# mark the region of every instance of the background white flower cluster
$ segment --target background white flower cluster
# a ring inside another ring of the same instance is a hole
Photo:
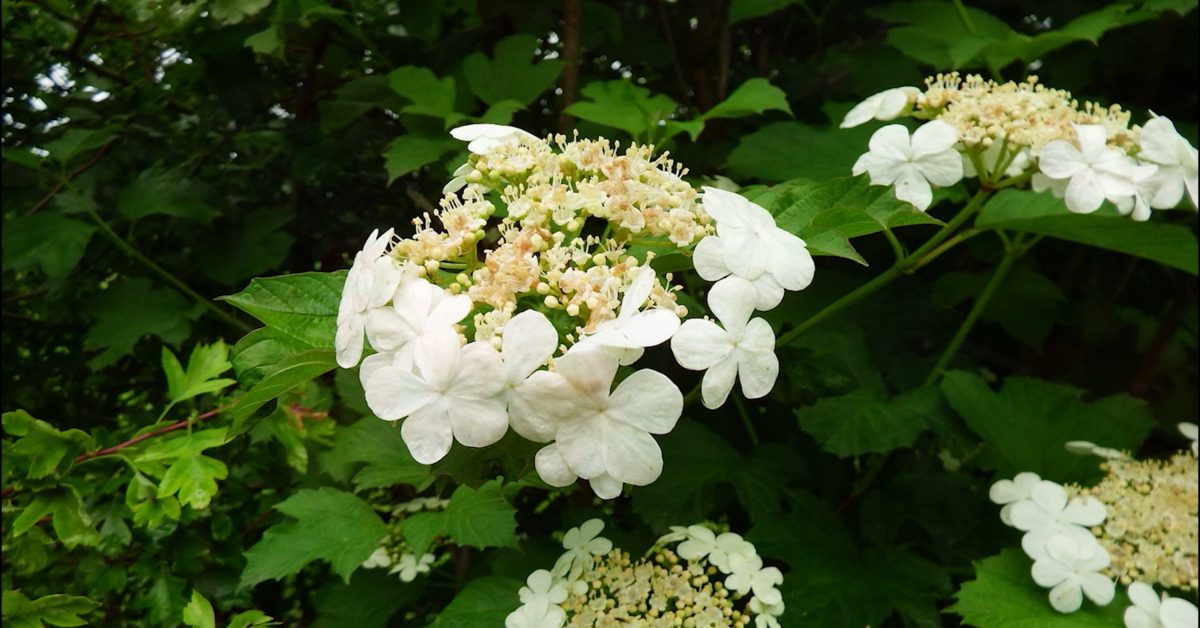
[[[337,319],[336,356],[342,368],[359,366],[367,403],[378,418],[402,422],[401,434],[415,460],[428,465],[443,459],[455,442],[471,447],[492,446],[511,428],[525,439],[546,444],[535,456],[537,473],[551,486],[566,486],[583,477],[602,499],[620,495],[624,484],[647,485],[662,471],[662,453],[652,435],[670,433],[682,413],[684,398],[676,384],[656,370],[634,370],[612,388],[620,367],[633,365],[647,348],[668,342],[682,367],[705,371],[700,392],[705,407],[722,406],[737,379],[746,398],[761,398],[772,389],[779,371],[772,328],[752,313],[778,306],[786,290],[801,290],[811,283],[815,267],[802,239],[777,227],[769,211],[734,193],[707,187],[698,201],[684,201],[693,190],[645,147],[631,147],[622,155],[604,141],[558,142],[561,152],[554,152],[549,142],[508,126],[470,125],[451,132],[475,153],[451,184],[435,229],[430,216],[418,221],[415,236],[397,240],[393,230],[371,234],[348,272]],[[679,320],[688,312],[675,304],[671,275],[660,276],[651,265],[652,254],[630,255],[624,248],[633,234],[660,238],[659,244],[689,253],[701,278],[717,282],[708,293],[707,305],[720,324],[707,319]],[[480,257],[481,229],[496,211],[485,195],[503,188],[508,211],[497,227],[506,235]],[[604,239],[580,236],[588,217],[607,220]],[[563,160],[570,161],[575,180],[563,174]],[[362,360],[364,335],[374,353]]]
[[[1078,104],[1066,91],[1043,88],[1034,76],[1023,82],[998,84],[973,75],[962,79],[954,73],[928,78],[925,92],[913,87],[893,88],[869,97],[846,114],[841,127],[854,127],[874,119],[891,120],[904,116],[929,120],[911,134],[903,124],[884,125],[870,137],[869,150],[853,165],[853,174],[868,174],[872,184],[894,187],[896,196],[923,211],[932,204],[932,187],[948,187],[967,177],[977,177],[993,188],[1030,185],[1035,191],[1049,190],[1062,199],[1071,212],[1092,213],[1108,201],[1135,220],[1148,220],[1152,209],[1175,209],[1186,195],[1194,208],[1197,204],[1197,151],[1166,117],[1155,116],[1141,127],[1129,125],[1129,114],[1118,107],[1105,108],[1091,103]]]
[[[644,560],[631,562],[628,556],[615,549],[611,541],[599,535],[605,524],[594,518],[564,534],[563,553],[550,570],[540,569],[532,572],[518,594],[522,605],[506,618],[506,628],[556,628],[567,625],[591,625],[597,619],[610,619],[618,624],[663,625],[722,626],[732,621],[729,612],[736,605],[745,623],[753,619],[755,628],[777,628],[785,607],[778,587],[783,581],[783,574],[776,567],[765,567],[753,544],[734,532],[717,533],[705,525],[672,526],[672,532],[660,538]],[[721,587],[697,586],[696,575],[714,574]],[[663,611],[672,605],[681,614],[674,617]],[[687,562],[680,565],[671,561],[676,558]],[[673,554],[664,552],[674,546]]]

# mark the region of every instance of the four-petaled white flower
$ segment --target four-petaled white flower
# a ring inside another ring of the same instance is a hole
[[[894,186],[896,197],[912,204],[924,212],[932,202],[931,184],[943,187],[952,185],[963,179],[963,165],[961,156],[954,147],[958,140],[957,131],[951,126],[936,119],[924,124],[910,136],[906,127],[899,125],[884,126],[874,133],[869,142],[869,151],[860,157],[853,166],[852,173],[856,175],[868,173],[872,184]]]
[[[1060,534],[1052,537],[1046,542],[1046,553],[1036,559],[1031,571],[1034,581],[1040,586],[1051,589],[1049,597],[1052,606],[1061,613],[1070,613],[1079,609],[1084,595],[1100,606],[1107,605],[1114,598],[1115,588],[1113,581],[1098,572],[1109,565],[1110,557],[1094,538]]]
[[[731,557],[738,556],[745,560],[757,554],[754,546],[735,533],[728,532],[717,535],[711,530],[703,526],[693,525],[684,529],[685,539],[677,547],[678,555],[687,560],[697,560],[707,557],[708,562],[726,573],[731,573]]]
[[[1152,586],[1141,582],[1134,582],[1128,586],[1128,595],[1132,604],[1124,612],[1125,628],[1195,628],[1198,624],[1198,610],[1195,605],[1186,600],[1169,596],[1164,592],[1160,598],[1155,592]]]
[[[1200,451],[1198,451],[1198,438],[1200,438],[1200,431],[1195,423],[1184,422],[1178,424],[1177,428],[1182,435],[1191,440],[1191,448],[1194,455],[1200,455]]]
[[[339,305],[335,341],[337,363],[344,368],[351,368],[357,365],[363,353],[363,336],[369,312],[386,304],[393,296],[404,274],[396,260],[387,254],[393,234],[392,228],[380,235],[377,229],[370,234],[363,247],[356,255],[345,281]]]
[[[1038,559],[1046,556],[1048,539],[1059,536],[1067,536],[1078,540],[1095,539],[1087,528],[1102,523],[1106,517],[1106,510],[1103,503],[1091,496],[1083,496],[1068,500],[1068,496],[1062,485],[1044,479],[1032,488],[1029,499],[1016,502],[1009,515],[1014,527],[1026,532],[1022,539],[1022,547],[1031,558]]]
[[[1142,127],[1139,140],[1140,152],[1137,157],[1158,165],[1158,170],[1149,180],[1154,193],[1148,200],[1150,207],[1157,209],[1169,209],[1178,205],[1185,191],[1195,207],[1198,203],[1198,152],[1186,139],[1177,132],[1172,122],[1166,117],[1154,117]]]
[[[536,599],[521,606],[507,616],[505,622],[505,628],[559,628],[564,625],[567,619],[565,611],[560,607],[550,603],[544,599]]]
[[[774,605],[782,602],[782,596],[776,586],[782,583],[783,577],[779,569],[772,567],[763,568],[762,558],[757,555],[731,554],[729,558],[729,565],[731,573],[725,582],[727,588],[742,594],[752,591],[755,597],[767,605]]]
[[[803,240],[777,226],[769,211],[738,194],[705,186],[702,201],[705,210],[717,223],[717,235],[703,238],[693,253],[693,263],[699,275],[707,281],[717,281],[731,274],[751,282],[756,290],[755,309],[768,310],[779,304],[785,290],[802,290],[812,283],[815,266]]]
[[[671,347],[680,365],[691,370],[707,370],[702,381],[702,397],[704,406],[711,409],[719,407],[724,403],[734,384],[735,376],[740,379],[743,395],[749,399],[762,398],[773,388],[779,369],[779,362],[774,352],[775,338],[770,325],[762,318],[749,319],[754,310],[755,290],[750,283],[735,276],[722,279],[710,290],[708,298],[709,308],[725,328],[705,319],[691,319],[685,322],[671,340]]]
[[[366,333],[373,348],[380,352],[393,352],[425,334],[451,328],[465,317],[474,305],[467,295],[454,295],[422,278],[414,278],[405,282],[396,289],[392,308],[381,307],[374,309],[367,316]]]
[[[652,370],[645,369],[634,372],[609,393],[618,367],[616,359],[607,351],[575,347],[555,362],[555,371],[531,386],[538,386],[528,397],[532,410],[544,417],[552,417],[557,425],[554,446],[540,451],[535,462],[542,477],[565,473],[563,468],[547,468],[560,463],[554,456],[561,456],[561,465],[578,477],[591,480],[592,487],[598,496],[608,499],[619,494],[622,483],[643,486],[656,480],[662,471],[662,453],[651,434],[666,434],[673,429],[682,411],[683,401],[681,392],[667,376]]]
[[[908,109],[920,93],[919,89],[909,86],[890,89],[874,94],[852,108],[846,115],[839,128],[849,128],[858,126],[874,119],[884,121],[895,119]]]
[[[1009,526],[1013,526],[1011,518],[1011,510],[1015,503],[1029,499],[1033,489],[1042,480],[1038,474],[1030,472],[1023,472],[1017,474],[1012,480],[1004,479],[994,482],[989,491],[989,499],[994,503],[1001,505],[1000,517],[1003,523]]]
[[[755,621],[755,628],[782,628],[777,618],[785,612],[785,605],[782,600],[778,603],[773,605],[768,605],[764,603],[756,597],[752,597],[747,606],[749,611],[756,614]]]
[[[407,417],[401,427],[401,435],[415,460],[424,464],[433,464],[447,454],[454,440],[471,447],[483,447],[497,442],[507,430],[508,421],[501,392],[504,384],[504,368],[498,353],[488,343],[474,342],[464,347],[459,345],[458,335],[448,328],[421,336],[415,343],[411,369],[404,366],[384,366],[374,370],[364,384],[367,403],[376,415],[385,420],[396,420]]]
[[[389,572],[389,574],[398,574],[401,581],[406,582],[412,582],[418,574],[427,573],[431,570],[431,566],[436,558],[434,554],[430,553],[426,553],[418,560],[415,554],[407,553],[402,555]]]
[[[519,598],[522,603],[528,603],[536,599],[542,599],[554,604],[559,604],[566,600],[567,594],[566,588],[555,582],[551,573],[543,568],[531,573],[527,579],[527,585],[519,589]]]
[[[671,338],[680,325],[679,316],[672,310],[656,307],[640,310],[650,296],[656,277],[655,271],[647,265],[635,270],[636,275],[624,293],[616,318],[604,322],[597,326],[594,332],[584,337],[576,346],[582,348],[589,347],[615,350],[614,355],[620,356],[622,364],[628,364],[640,357],[642,349],[662,343]]]
[[[502,125],[481,123],[466,125],[450,130],[451,135],[456,139],[469,142],[468,147],[469,151],[476,154],[486,154],[496,148],[511,142],[516,142],[522,139],[537,140],[537,137],[526,131],[515,127]]]
[[[564,554],[557,560],[551,571],[554,576],[565,579],[570,582],[577,579],[581,572],[592,567],[596,556],[602,556],[612,550],[612,541],[598,536],[605,526],[601,519],[590,519],[578,527],[569,529],[563,539]]]
[[[1101,125],[1074,125],[1078,141],[1078,147],[1066,141],[1056,140],[1045,145],[1038,157],[1040,171],[1049,178],[1068,181],[1064,195],[1068,210],[1078,213],[1090,213],[1098,210],[1105,200],[1134,209],[1128,202],[1138,191],[1138,183],[1151,177],[1157,168],[1152,165],[1139,165],[1122,151],[1107,146],[1107,130]]]
[[[385,547],[379,547],[362,563],[361,567],[366,568],[371,568],[388,567],[392,564],[390,556]]]

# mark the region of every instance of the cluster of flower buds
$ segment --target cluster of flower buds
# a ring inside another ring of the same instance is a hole
[[[1135,220],[1148,220],[1152,209],[1175,209],[1186,195],[1193,207],[1197,205],[1197,151],[1165,117],[1156,116],[1140,127],[1130,125],[1130,114],[1117,106],[1105,107],[1092,103],[1078,103],[1069,92],[1043,87],[1034,76],[1022,82],[997,83],[974,75],[961,78],[956,72],[927,79],[925,91],[912,87],[895,88],[876,94],[854,107],[845,117],[841,127],[854,127],[874,119],[887,121],[906,116],[927,121],[910,136],[907,127],[897,124],[882,126],[870,139],[869,150],[853,165],[853,174],[869,174],[872,184],[893,186],[897,197],[924,211],[932,203],[932,186],[947,187],[967,177],[977,177],[990,188],[1030,186],[1036,191],[1049,190],[1064,201],[1069,210],[1078,213],[1093,213],[1107,201]]]
[[[388,569],[388,573],[397,575],[402,582],[413,582],[419,575],[428,573],[435,567],[449,560],[449,554],[437,555],[437,547],[433,547],[417,556],[404,540],[402,526],[407,515],[424,511],[443,510],[449,501],[431,497],[419,498],[392,507],[388,527],[388,536],[381,540],[380,544],[361,566],[368,569],[382,568]]]
[[[1155,595],[1153,585],[1184,591],[1197,590],[1197,460],[1194,452],[1180,452],[1167,461],[1136,461],[1126,453],[1080,441],[1067,444],[1070,451],[1099,455],[1107,475],[1096,487],[1063,486],[1027,471],[994,483],[988,496],[1002,506],[999,517],[1007,525],[1024,531],[1021,547],[1034,562],[1031,573],[1036,584],[1050,589],[1050,604],[1059,612],[1070,613],[1080,609],[1084,596],[1101,606],[1109,604],[1115,596],[1115,579],[1127,587],[1132,604],[1124,614],[1127,628],[1180,628],[1197,625],[1197,607],[1182,598]],[[1194,424],[1183,424],[1180,429],[1186,435],[1194,435]]]
[[[368,405],[381,420],[403,420],[401,434],[415,460],[430,465],[446,455],[455,441],[474,448],[494,444],[511,428],[523,438],[547,445],[536,454],[536,469],[547,484],[564,487],[583,477],[601,498],[617,497],[624,484],[647,485],[661,475],[662,454],[652,435],[671,432],[682,411],[683,394],[667,376],[649,369],[633,371],[612,389],[619,368],[637,362],[646,348],[667,342],[684,368],[706,371],[701,385],[703,403],[712,409],[723,404],[738,378],[746,398],[760,398],[771,391],[779,370],[772,327],[751,314],[778,306],[786,290],[801,290],[811,283],[815,267],[802,239],[777,227],[770,212],[731,192],[705,187],[702,195],[681,178],[687,171],[645,146],[620,147],[605,140],[542,139],[510,126],[470,125],[452,130],[453,137],[469,142],[470,160],[457,170],[436,215],[417,219],[414,236],[397,240],[393,231],[373,232],[349,269],[337,318],[336,359],[345,369],[358,366]],[[691,260],[700,277],[716,283],[708,293],[708,308],[721,324],[693,317],[677,301],[671,273],[661,274],[650,264],[658,254]],[[364,359],[364,336],[373,352]]]
[[[733,532],[717,533],[707,526],[672,527],[672,533],[660,538],[643,559],[635,560],[599,534],[605,525],[597,518],[567,532],[563,541],[564,552],[551,570],[535,570],[519,593],[522,605],[506,618],[506,628],[558,628],[564,626],[638,625],[645,626],[692,626],[700,628],[753,625],[757,628],[777,628],[785,606],[778,587],[784,576],[776,567],[766,567],[752,544]]]

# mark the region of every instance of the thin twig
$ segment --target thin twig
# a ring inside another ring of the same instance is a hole
[[[562,92],[557,122],[558,131],[565,134],[572,128],[575,118],[565,111],[578,97],[579,68],[581,55],[581,0],[565,0],[563,8],[563,57],[564,66],[561,76],[560,85]]]
[[[154,437],[184,428],[191,423],[202,421],[213,417],[235,405],[229,404],[188,419],[181,420],[170,425],[143,434],[130,439],[117,445],[95,451],[82,454],[76,457],[75,461],[77,464],[90,459],[113,454],[119,451]]]
[[[27,212],[27,215],[31,215],[41,209],[52,200],[63,187],[95,165],[109,150],[112,145],[111,142],[102,147],[94,154],[92,158],[70,173],[60,181]]]

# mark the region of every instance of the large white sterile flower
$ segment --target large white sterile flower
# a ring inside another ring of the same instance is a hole
[[[374,229],[357,255],[347,275],[339,305],[335,343],[337,363],[344,368],[351,368],[358,364],[363,352],[363,336],[369,312],[386,304],[392,297],[404,274],[396,260],[387,255],[393,232],[391,228],[381,235]]]
[[[651,434],[664,434],[673,429],[682,411],[682,393],[664,374],[645,369],[634,372],[609,393],[618,365],[611,352],[577,347],[555,361],[555,371],[547,376],[546,381],[562,378],[556,386],[544,386],[541,391],[529,395],[530,406],[543,417],[555,417],[557,422],[556,441],[553,447],[544,449],[536,456],[538,471],[546,481],[567,479],[570,473],[592,481],[592,487],[601,498],[616,497],[621,484],[646,485],[658,478],[662,468],[661,450]]]
[[[596,327],[595,331],[584,338],[576,345],[580,347],[600,347],[622,351],[634,350],[628,356],[622,355],[621,363],[628,364],[640,357],[640,349],[656,345],[666,341],[680,328],[679,316],[672,310],[656,307],[640,310],[650,296],[656,276],[655,271],[647,265],[636,270],[636,276],[626,289],[621,301],[616,318],[602,323]]]
[[[703,208],[717,223],[717,236],[708,236],[699,243],[693,254],[693,262],[699,274],[706,280],[715,281],[731,274],[756,284],[756,289],[759,293],[755,304],[758,309],[769,309],[778,304],[784,290],[802,290],[812,283],[815,266],[803,240],[795,235],[777,227],[769,211],[738,194],[705,186],[702,200]]]
[[[1038,474],[1030,472],[1023,472],[1017,474],[1012,480],[1004,479],[994,482],[989,491],[989,499],[995,503],[1001,505],[1000,517],[1003,523],[1009,526],[1013,526],[1011,518],[1011,511],[1014,504],[1031,498],[1033,488],[1042,481]]]
[[[386,366],[376,369],[364,383],[366,401],[376,416],[386,420],[396,420],[407,417],[401,428],[401,435],[414,459],[423,464],[433,464],[447,454],[454,440],[471,447],[483,447],[497,442],[508,428],[508,421],[501,392],[504,384],[504,368],[498,353],[488,343],[474,342],[462,348],[454,331],[448,329],[421,336],[416,342],[412,357],[412,367]]]
[[[611,541],[599,535],[605,526],[601,519],[590,519],[578,527],[568,530],[563,539],[564,554],[557,560],[551,572],[558,577],[564,577],[569,581],[575,581],[583,571],[592,569],[596,557],[602,556],[611,551],[613,546]]]
[[[508,615],[505,620],[505,628],[558,628],[564,625],[567,619],[565,611],[559,606],[551,603],[544,599],[534,599],[518,608]]]
[[[535,310],[527,310],[511,318],[503,327],[501,349],[505,372],[503,394],[508,411],[510,424],[519,435],[536,442],[548,442],[554,438],[556,426],[548,417],[543,416],[529,403],[532,395],[545,394],[547,386],[553,387],[556,381],[545,372],[535,373],[553,354],[558,345],[559,338],[556,330],[544,314]]]
[[[841,129],[859,126],[873,119],[885,121],[894,119],[908,109],[921,92],[916,87],[907,86],[885,90],[873,95],[858,104],[849,111],[840,125]]]
[[[1112,601],[1115,593],[1114,582],[1098,572],[1110,564],[1110,556],[1094,538],[1089,537],[1085,540],[1071,535],[1055,535],[1046,542],[1046,553],[1035,561],[1031,571],[1034,581],[1040,586],[1051,589],[1049,597],[1052,606],[1061,613],[1070,613],[1079,609],[1084,595],[1100,606],[1106,605]]]
[[[418,559],[415,554],[409,553],[404,553],[399,559],[389,572],[389,574],[397,574],[402,582],[412,582],[418,574],[428,573],[431,569],[432,565],[436,558],[435,554],[429,553],[425,553]]]
[[[778,603],[773,605],[768,605],[764,603],[756,597],[753,597],[747,605],[748,610],[756,614],[755,621],[755,628],[781,628],[781,625],[777,618],[784,613],[786,607],[782,600]]]
[[[1149,198],[1149,205],[1156,209],[1168,209],[1177,206],[1186,191],[1194,206],[1198,205],[1198,152],[1186,139],[1177,132],[1172,122],[1166,117],[1154,117],[1142,127],[1139,141],[1140,149],[1139,158],[1156,164],[1159,170],[1149,179],[1156,192]]]
[[[535,599],[543,599],[553,604],[560,604],[567,598],[566,588],[555,582],[551,573],[544,569],[537,569],[528,576],[526,585],[519,590],[519,598],[522,603],[528,603]]]
[[[516,142],[523,138],[536,141],[537,137],[521,129],[510,126],[481,123],[466,125],[450,130],[451,135],[456,139],[469,142],[468,147],[469,151],[476,154],[485,154],[498,147],[510,142]]]
[[[702,381],[702,402],[708,408],[713,409],[722,406],[733,387],[735,376],[741,381],[742,392],[747,399],[764,397],[773,387],[779,371],[779,362],[774,352],[775,338],[770,325],[761,318],[749,319],[754,310],[755,290],[750,283],[737,277],[729,277],[717,283],[709,292],[708,299],[709,308],[722,324],[725,329],[708,320],[692,319],[686,321],[672,339],[671,346],[679,365],[692,370],[707,370]]]
[[[737,533],[727,532],[717,535],[707,527],[695,525],[684,528],[684,537],[677,547],[677,552],[680,557],[690,561],[704,559],[724,572],[732,574],[731,557],[738,556],[745,560],[757,555],[756,548]]]
[[[1013,526],[1027,533],[1022,537],[1022,548],[1031,558],[1038,559],[1045,555],[1047,541],[1054,536],[1069,536],[1081,540],[1094,539],[1087,527],[1101,524],[1106,517],[1106,509],[1103,503],[1091,496],[1083,496],[1068,500],[1068,496],[1062,485],[1044,480],[1032,488],[1029,499],[1015,502],[1009,516]]]
[[[762,559],[756,553],[751,555],[735,554],[729,556],[729,564],[731,575],[726,579],[725,583],[728,588],[742,594],[752,591],[755,597],[768,606],[782,603],[782,596],[776,586],[782,583],[783,577],[779,569],[774,567],[768,567],[764,568]]]
[[[869,142],[869,151],[860,157],[853,166],[852,173],[856,175],[868,173],[872,184],[894,186],[896,197],[912,204],[923,212],[932,202],[931,184],[943,187],[953,185],[963,178],[962,158],[954,147],[958,140],[957,131],[951,126],[937,119],[924,124],[911,135],[903,125],[886,125],[874,133]]]
[[[1138,183],[1147,179],[1155,173],[1155,167],[1151,165],[1140,166],[1123,152],[1106,145],[1107,131],[1102,125],[1074,125],[1078,141],[1078,147],[1066,141],[1056,140],[1045,145],[1038,157],[1040,172],[1052,179],[1069,180],[1065,190],[1065,199],[1068,209],[1077,213],[1090,213],[1096,211],[1106,199],[1118,205],[1138,192]]]
[[[391,308],[380,307],[372,310],[367,316],[366,331],[368,339],[375,350],[381,352],[397,351],[408,343],[425,334],[450,329],[467,315],[473,306],[471,299],[465,295],[454,295],[422,278],[415,278],[407,280],[396,290]]]
[[[1125,610],[1124,621],[1126,628],[1195,628],[1198,624],[1198,608],[1187,600],[1168,596],[1165,591],[1160,598],[1155,592],[1152,586],[1141,582],[1134,582],[1128,586],[1128,595],[1132,604]]]

